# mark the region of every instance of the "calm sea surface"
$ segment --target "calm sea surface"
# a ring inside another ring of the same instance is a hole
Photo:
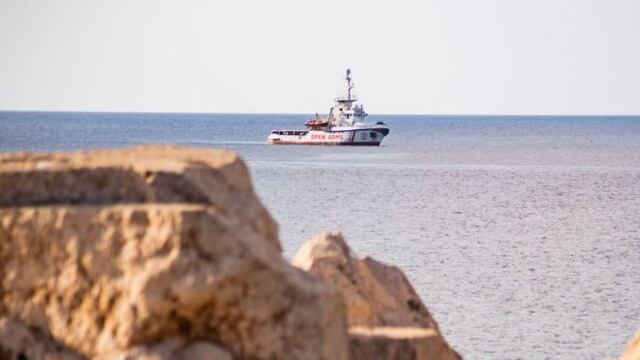
[[[372,120],[384,120],[392,129],[380,148],[347,147],[269,146],[264,142],[271,128],[300,128],[306,115],[41,113],[0,112],[0,151],[47,151],[121,147],[150,142],[231,149],[240,153],[249,164],[258,194],[278,221],[286,257],[291,257],[299,246],[321,230],[340,229],[356,252],[401,266],[435,316],[448,341],[468,359],[597,359],[618,357],[635,331],[640,329],[640,117],[411,116],[370,116]]]

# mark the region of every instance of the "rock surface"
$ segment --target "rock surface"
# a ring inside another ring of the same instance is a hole
[[[43,332],[27,327],[21,322],[14,319],[4,317],[0,319],[0,360],[36,359],[59,360],[80,360],[84,357],[68,349]],[[94,358],[94,360],[233,360],[231,354],[218,346],[207,342],[197,341],[189,343],[183,339],[175,338],[153,344],[138,346],[122,351],[108,352]]]
[[[635,334],[635,335],[628,345],[624,354],[621,359],[622,360],[640,360],[640,331]]]
[[[347,318],[350,329],[350,346],[353,359],[460,359],[459,355],[450,348],[440,333],[437,323],[432,317],[401,270],[369,258],[361,259],[354,256],[340,233],[322,233],[303,246],[294,257],[292,261],[295,266],[318,276],[334,286],[342,295],[346,306]]]
[[[347,309],[347,316],[349,324],[353,326],[398,326],[421,327],[438,329],[438,325],[432,317],[401,270],[396,267],[383,264],[369,257],[361,259],[354,256],[340,233],[322,233],[303,246],[293,258],[292,263],[303,270],[313,273],[338,288],[343,295]]]
[[[240,358],[343,359],[349,357],[342,299],[320,280],[288,265],[281,257],[276,224],[254,194],[246,167],[236,155],[227,152],[166,147],[141,147],[133,149],[66,154],[21,154],[0,156],[0,256],[0,316],[12,318],[75,354],[99,358],[138,358],[195,357],[215,350],[216,358],[224,359],[226,355]]]
[[[449,347],[438,332],[432,328],[394,327],[351,327],[349,330],[351,355],[352,359],[389,360],[401,360],[460,359],[459,355]]]
[[[0,344],[0,360],[79,359],[116,360],[169,359],[459,359],[440,334],[437,324],[400,270],[368,258],[355,258],[340,234],[323,234],[301,249],[294,262],[302,271],[283,260],[275,223],[254,193],[246,166],[234,153],[161,146],[149,146],[130,149],[79,153],[0,155]]]
[[[139,346],[123,351],[105,354],[94,359],[95,360],[232,360],[233,358],[230,353],[222,349],[218,346],[207,342],[198,342],[186,343],[182,340],[178,339],[170,339],[155,344],[143,346]]]
[[[211,206],[231,218],[245,223],[274,246],[280,249],[276,225],[269,213],[258,200],[254,192],[246,165],[236,154],[227,151],[161,146],[145,146],[119,150],[102,150],[73,153],[32,153],[0,154],[0,203],[0,207],[63,205],[101,205],[155,203],[191,203]]]
[[[7,360],[36,359],[61,360],[79,360],[84,357],[66,348],[46,334],[40,331],[29,328],[19,321],[6,317],[0,317],[0,360]]]

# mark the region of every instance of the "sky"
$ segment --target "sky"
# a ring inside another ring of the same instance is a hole
[[[327,113],[337,93],[346,67],[352,69],[357,93],[369,114],[640,114],[640,0],[448,0],[436,1],[328,0],[318,1],[288,0],[255,1],[227,0],[146,1],[140,0],[0,0],[0,110],[182,112],[235,113]]]

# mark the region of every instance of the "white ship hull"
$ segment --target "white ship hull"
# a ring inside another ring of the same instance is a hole
[[[334,127],[330,130],[273,130],[268,139],[268,143],[276,145],[339,145],[362,146],[379,146],[385,136],[389,133],[388,126],[375,124],[376,125],[360,126]]]
[[[345,83],[345,93],[336,97],[334,105],[330,110],[328,116],[322,117],[318,114],[304,123],[308,130],[272,130],[268,138],[269,144],[288,145],[348,145],[355,146],[359,145],[372,146],[378,146],[389,132],[388,126],[382,122],[368,123],[364,121],[367,115],[362,104],[356,104],[358,98],[353,93],[353,86],[350,69],[347,69],[344,79]]]

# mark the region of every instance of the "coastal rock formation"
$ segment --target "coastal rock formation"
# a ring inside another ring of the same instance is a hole
[[[460,359],[460,356],[451,349],[436,330],[432,328],[398,327],[361,327],[357,326],[349,329],[351,359],[400,360]]]
[[[208,205],[230,218],[244,223],[279,250],[280,245],[277,235],[277,226],[270,215],[257,198],[253,190],[248,170],[240,158],[234,152],[163,146],[143,146],[119,150],[101,150],[73,153],[21,153],[0,155],[0,207],[40,206],[49,205],[101,205],[154,203],[159,204],[183,203]]]
[[[432,317],[401,270],[395,267],[386,265],[368,257],[361,259],[354,256],[340,233],[322,233],[304,245],[293,258],[292,263],[296,266],[320,277],[335,287],[342,295],[345,303],[350,337],[350,348],[353,359],[460,359],[459,355],[449,347],[439,331],[437,323]]]
[[[44,358],[52,351],[61,351],[64,359],[79,355],[98,358],[197,358],[203,354],[214,354],[217,359],[234,358],[346,359],[349,355],[342,299],[322,281],[291,266],[281,258],[276,224],[254,194],[246,166],[236,155],[226,152],[162,146],[68,154],[17,154],[0,156],[0,259],[0,316],[11,321],[11,328],[22,327],[32,332],[22,332],[23,343],[38,343],[41,349],[28,359]],[[1,350],[13,353],[21,348],[8,348],[4,341]]]
[[[151,146],[120,150],[54,154],[20,154],[0,155],[0,266],[0,359],[61,359],[214,359],[459,359],[441,336],[437,325],[400,270],[368,258],[356,259],[340,234],[323,234],[302,248],[293,262],[300,268],[293,267],[282,258],[276,224],[254,194],[246,165],[230,152]]]
[[[628,345],[624,354],[621,359],[622,360],[640,360],[640,331],[635,334],[635,335]]]
[[[304,245],[293,258],[292,263],[303,270],[313,273],[338,288],[343,295],[346,306],[349,325],[354,326],[403,326],[432,328],[438,330],[437,324],[428,311],[403,273],[397,267],[386,265],[368,257],[361,259],[353,256],[351,250],[340,233],[321,233],[312,240]]]

